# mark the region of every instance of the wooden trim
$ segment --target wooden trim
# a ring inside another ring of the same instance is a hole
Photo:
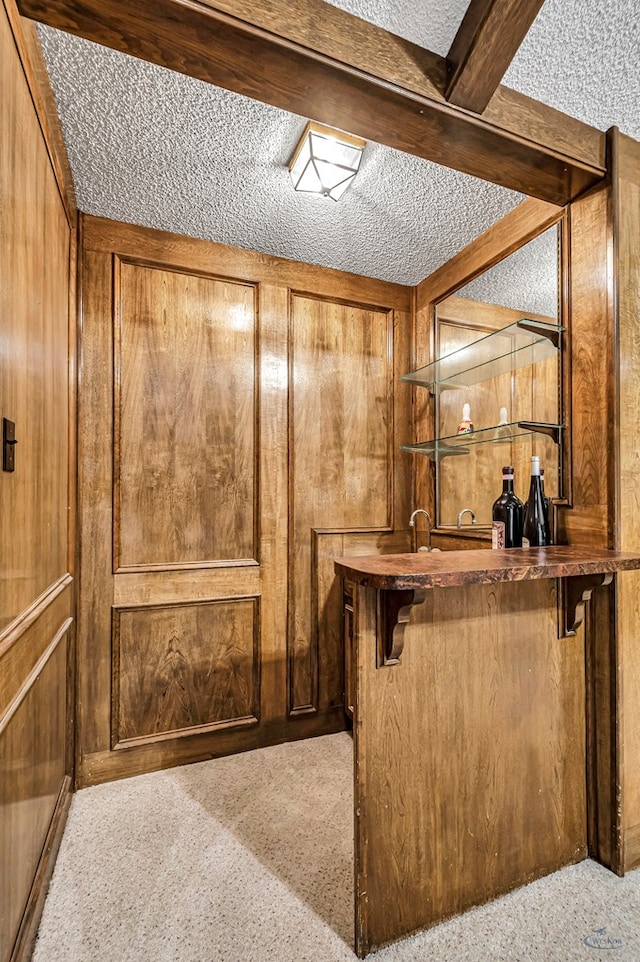
[[[64,590],[73,580],[70,573],[66,573],[46,589],[40,596],[0,633],[0,658],[5,655],[12,646],[44,612],[49,606]]]
[[[4,732],[30,690],[37,680],[53,653],[73,622],[72,618],[68,617],[59,628],[54,637],[38,660],[5,710],[0,717],[0,737]]]
[[[561,220],[564,214],[563,208],[530,197],[519,205],[439,268],[417,286],[417,311],[426,308],[430,302],[442,300],[506,257],[541,233]]]
[[[29,962],[34,946],[43,909],[70,807],[72,795],[72,778],[67,775],[63,780],[43,848],[27,903],[9,961],[10,962]]]
[[[237,594],[223,597],[217,596],[192,600],[183,598],[179,601],[113,605],[112,610],[112,626],[111,637],[112,657],[111,750],[117,750],[155,744],[165,741],[173,742],[188,736],[202,735],[226,729],[235,729],[255,725],[260,722],[261,688],[261,595]],[[251,715],[225,719],[187,728],[121,739],[118,732],[120,713],[119,700],[120,690],[120,613],[124,611],[139,611],[168,610],[187,607],[233,604],[251,602],[253,610],[253,680],[254,694]]]
[[[246,751],[346,730],[347,722],[342,705],[322,711],[291,719],[281,718],[234,730],[218,732],[214,742],[208,734],[193,734],[186,745],[181,743],[179,757],[176,753],[175,741],[158,742],[137,747],[135,752],[117,751],[102,751],[84,755],[77,771],[77,788],[83,788],[117,779],[164,769],[177,764],[184,765]]]
[[[479,118],[447,103],[444,99],[445,60],[377,29],[369,29],[359,20],[316,0],[307,0],[302,12],[315,18],[316,38],[291,26],[290,5],[283,0],[250,4],[243,0],[196,4],[187,0],[140,0],[135,5],[113,0],[18,0],[21,14],[129,54],[343,130],[557,204],[565,204],[603,178],[601,134],[527,98],[512,98],[502,90],[497,112],[490,117]],[[402,70],[378,54],[393,47],[395,61],[405,61]],[[404,73],[414,78],[418,91],[397,80]],[[354,45],[352,55],[345,54],[345,41]],[[345,31],[342,43],[335,40],[337,30]]]
[[[447,100],[456,105],[481,114],[492,97],[545,0],[471,0],[448,54],[447,59],[448,78],[445,93]]]
[[[35,25],[21,18],[15,0],[2,0],[4,5],[37,117],[51,164],[69,226],[72,230],[76,227],[78,211],[74,184],[56,104]]]
[[[154,265],[177,271],[188,269],[188,274],[200,273],[204,276],[214,276],[232,283],[268,283],[305,292],[305,296],[325,297],[328,290],[334,289],[341,302],[349,301],[366,304],[369,309],[392,303],[396,310],[410,312],[413,288],[359,275],[260,253],[213,242],[200,240],[163,231],[82,214],[83,252],[106,253],[110,258],[115,251],[120,260]],[[214,261],[224,264],[224,275],[212,274],[211,266]],[[146,258],[140,259],[140,250],[145,250]]]

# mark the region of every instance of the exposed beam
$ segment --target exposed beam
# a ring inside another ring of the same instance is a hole
[[[110,0],[17,0],[24,15],[132,55],[435,162],[558,204],[566,204],[600,179],[604,173],[604,136],[597,130],[502,88],[483,117],[477,117],[444,101],[445,63],[443,59],[318,0],[300,0],[293,18],[288,0],[137,0],[136,4]]]
[[[450,49],[447,59],[447,72],[446,99],[456,105],[482,114],[495,92],[522,42],[545,0],[471,0],[469,6]]]

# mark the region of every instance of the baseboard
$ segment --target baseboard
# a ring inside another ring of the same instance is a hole
[[[321,712],[316,712],[287,719],[277,719],[235,731],[201,734],[186,737],[179,740],[89,754],[81,757],[76,766],[77,777],[76,788],[83,788],[106,782],[252,750],[292,741],[340,732],[350,727],[343,708],[339,707]]]
[[[624,868],[625,872],[630,871],[640,866],[640,822],[626,830],[624,834]]]
[[[32,953],[49,885],[62,837],[71,800],[72,779],[65,775],[49,827],[36,872],[29,896],[9,962],[28,962]]]

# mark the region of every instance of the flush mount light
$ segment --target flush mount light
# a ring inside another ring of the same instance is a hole
[[[295,190],[325,196],[337,201],[345,191],[358,171],[363,150],[366,142],[358,137],[313,122],[309,122],[289,164],[289,168]]]

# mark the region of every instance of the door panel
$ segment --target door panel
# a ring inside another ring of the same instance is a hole
[[[255,559],[257,552],[254,524],[256,444],[255,326],[257,317],[254,286],[116,260],[119,300],[116,304],[115,403],[115,469],[114,570],[210,564],[221,561]]]

